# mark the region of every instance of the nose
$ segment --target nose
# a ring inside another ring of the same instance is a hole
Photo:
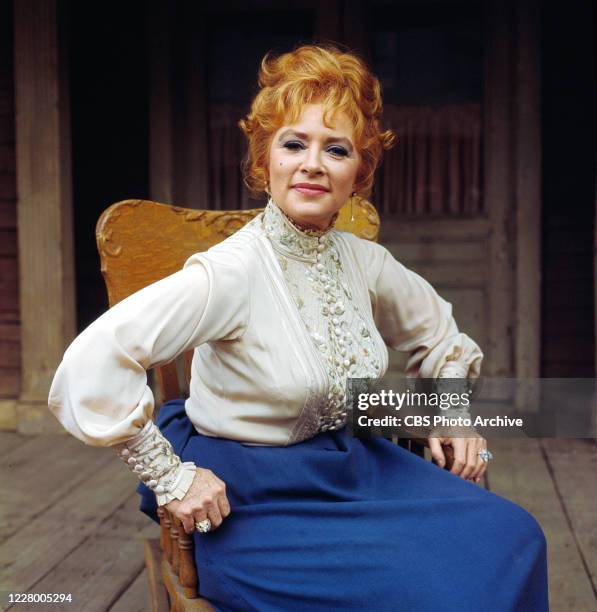
[[[315,146],[311,146],[306,150],[306,154],[301,165],[301,170],[304,174],[311,175],[318,175],[323,173],[323,168],[321,160],[321,151]]]

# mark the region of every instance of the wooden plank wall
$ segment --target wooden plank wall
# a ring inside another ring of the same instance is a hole
[[[483,372],[490,372],[491,352],[489,346],[489,279],[486,271],[489,266],[489,227],[487,219],[423,220],[394,220],[386,218],[382,220],[380,242],[389,249],[396,259],[429,282],[441,296],[452,304],[454,316],[460,330],[475,340],[485,353]],[[389,372],[402,373],[406,364],[406,356],[390,350]]]
[[[589,211],[571,208],[566,216],[558,211],[545,210],[544,237],[545,242],[544,263],[543,328],[542,377],[594,377],[594,334],[593,329],[595,308],[593,298],[594,285],[593,272],[593,220]]]
[[[15,142],[13,46],[13,15],[12,2],[0,2],[0,428],[14,427],[14,412],[20,387],[20,324],[18,286],[18,262],[16,208]]]

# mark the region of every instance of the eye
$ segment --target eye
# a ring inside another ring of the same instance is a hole
[[[287,150],[296,151],[304,149],[304,144],[299,141],[289,141],[285,143],[284,143],[283,147],[289,149]]]
[[[348,156],[348,150],[343,147],[339,145],[334,145],[330,147],[329,146],[328,150],[332,155],[340,157],[344,157]]]

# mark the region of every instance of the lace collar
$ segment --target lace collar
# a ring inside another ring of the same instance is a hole
[[[266,234],[275,250],[286,256],[305,261],[312,262],[317,262],[317,253],[326,250],[330,242],[330,235],[337,217],[337,213],[327,230],[318,230],[301,228],[285,214],[277,204],[270,198],[264,211],[262,218],[263,227]]]

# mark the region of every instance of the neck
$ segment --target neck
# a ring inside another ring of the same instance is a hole
[[[289,256],[307,261],[316,260],[317,249],[327,248],[328,236],[336,220],[337,213],[332,219],[327,228],[323,229],[304,226],[290,217],[270,198],[263,214],[263,224],[268,237],[275,249]]]
[[[322,235],[326,233],[334,227],[338,214],[333,215],[329,221],[322,227],[315,225],[305,223],[295,219],[289,215],[279,207],[278,207],[281,212],[292,225],[299,230],[310,235]]]

